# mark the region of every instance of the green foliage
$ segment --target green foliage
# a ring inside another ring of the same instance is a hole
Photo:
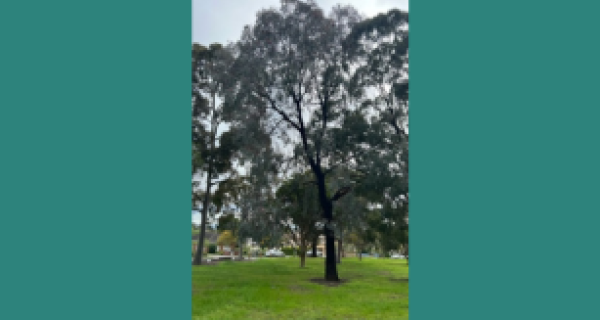
[[[295,238],[311,238],[321,232],[316,225],[322,218],[321,209],[318,197],[318,191],[313,179],[311,172],[306,172],[302,174],[296,174],[283,182],[276,192],[276,198],[282,206],[280,212],[283,214],[278,218],[282,221],[288,221],[291,223],[286,226],[286,230]]]
[[[219,217],[217,226],[217,230],[220,232],[224,232],[225,230],[229,230],[232,234],[232,235],[236,237],[240,222],[233,214],[224,214]]]
[[[285,247],[280,250],[284,253],[284,254],[290,256],[294,255],[294,253],[298,254],[298,250],[297,248],[295,249],[291,247]]]
[[[212,243],[210,244],[208,244],[208,253],[213,254],[215,254],[217,251],[217,245]]]
[[[233,235],[231,231],[227,230],[226,230],[222,232],[221,232],[217,240],[217,245],[222,245],[231,246],[235,245],[237,240]]]
[[[233,173],[233,162],[237,151],[240,147],[236,139],[237,134],[234,127],[223,130],[223,125],[228,123],[227,115],[223,111],[223,106],[217,102],[217,97],[221,99],[224,97],[227,84],[229,80],[228,71],[233,59],[230,49],[218,44],[211,44],[208,48],[195,43],[192,48],[192,174],[205,174],[208,178],[205,186],[199,186],[203,191],[196,190],[198,200],[203,199],[203,193],[208,192],[210,185],[217,185],[213,199],[209,193],[209,203],[202,203],[203,207],[213,202],[218,212],[226,199],[227,193],[232,190],[223,182],[229,181],[222,176]]]

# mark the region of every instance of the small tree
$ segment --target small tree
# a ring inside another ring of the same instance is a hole
[[[232,248],[232,250],[236,243],[236,238],[234,237],[232,232],[228,230],[224,230],[219,236],[217,240],[217,244],[220,246],[228,246]]]
[[[285,213],[279,217],[288,233],[294,242],[299,244],[300,268],[305,267],[305,261],[307,248],[310,241],[322,231],[317,228],[317,224],[321,219],[320,208],[318,200],[318,190],[312,182],[312,177],[310,171],[303,174],[296,174],[290,179],[284,182],[276,192],[277,200],[282,207],[279,212]]]

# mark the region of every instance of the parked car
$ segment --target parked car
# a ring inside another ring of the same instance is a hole
[[[396,254],[394,254],[390,257],[393,259],[405,259],[405,256],[400,254],[395,253]]]
[[[272,250],[268,250],[265,254],[266,257],[284,257],[285,255],[281,250],[275,249],[270,249]]]

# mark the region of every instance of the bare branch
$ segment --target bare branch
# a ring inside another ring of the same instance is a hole
[[[258,94],[262,97],[268,100],[270,104],[271,109],[272,109],[282,116],[283,119],[288,123],[293,126],[296,130],[300,131],[301,129],[299,125],[292,121],[288,115],[276,106],[276,104],[273,100],[268,94],[264,93],[262,94]]]

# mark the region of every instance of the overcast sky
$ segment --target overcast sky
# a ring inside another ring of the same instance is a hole
[[[260,9],[279,6],[280,0],[192,0],[192,42],[207,45],[216,42],[224,44],[238,40],[245,25],[254,24],[257,13]],[[371,17],[380,13],[386,12],[390,9],[395,8],[408,12],[408,0],[317,0],[318,5],[327,12],[336,4],[351,5],[367,17]]]

